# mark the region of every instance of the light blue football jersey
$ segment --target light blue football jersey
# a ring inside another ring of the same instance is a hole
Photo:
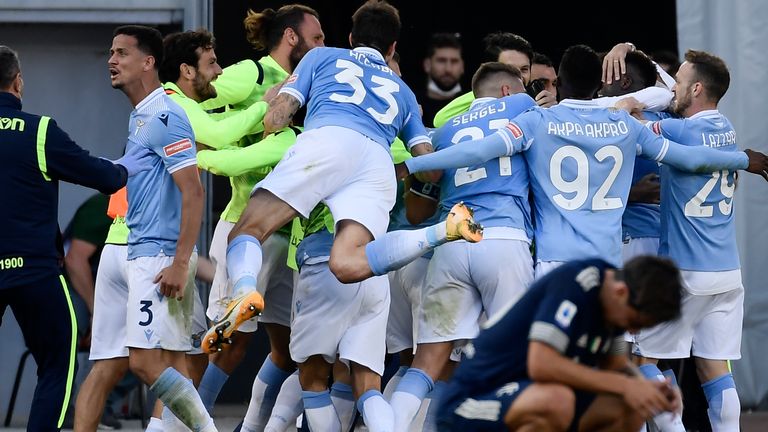
[[[128,208],[126,219],[130,232],[128,240],[128,259],[163,254],[170,256],[175,255],[181,219],[181,193],[173,180],[171,174],[183,168],[196,165],[195,137],[187,117],[182,108],[171,100],[160,86],[136,106],[130,117],[127,151],[136,146],[144,146],[156,155],[152,169],[137,174],[129,179],[127,184],[128,198]]]
[[[409,88],[387,65],[382,55],[374,49],[363,47],[348,49],[317,47],[307,53],[280,91],[298,99],[301,105],[308,103],[305,125],[305,131],[326,126],[338,126],[350,128],[368,137],[382,146],[389,152],[390,145],[398,135],[409,148],[420,142],[429,142],[415,96]]]
[[[621,263],[622,218],[628,197],[636,155],[641,152],[647,157],[662,161],[670,144],[640,124],[625,111],[601,108],[591,101],[566,99],[556,106],[548,109],[534,108],[520,115],[498,132],[506,142],[509,154],[524,151],[528,163],[534,200],[536,253],[538,261],[568,261],[593,257],[601,258],[618,267]]]
[[[669,256],[682,270],[715,272],[740,269],[740,263],[736,241],[733,206],[736,172],[729,170],[720,170],[705,174],[688,173],[664,165],[661,176],[661,222],[660,255]],[[706,110],[685,119],[665,119],[651,125],[652,130],[667,138],[688,146],[704,146],[726,152],[738,151],[734,129],[728,119],[716,110]]]
[[[510,227],[524,230],[530,240],[533,236],[529,199],[529,180],[527,162],[521,154],[493,159],[480,165],[454,169],[445,169],[441,182],[441,219],[445,217],[453,206],[461,201],[474,210],[474,220],[486,227]],[[486,98],[476,99],[467,112],[451,119],[443,126],[435,131],[432,140],[436,152],[454,145],[472,145],[470,141],[485,137],[506,126],[512,118],[537,105],[525,92],[500,98]]]
[[[647,237],[656,238],[660,238],[660,208],[658,204],[628,202],[622,219],[623,233],[623,238],[626,240],[630,238],[642,238]],[[636,157],[631,185],[634,186],[640,179],[649,174],[653,173],[659,175],[660,173],[660,165],[655,161]],[[671,114],[664,112],[659,112],[646,111],[642,114],[647,121],[658,121],[666,118],[670,118]]]

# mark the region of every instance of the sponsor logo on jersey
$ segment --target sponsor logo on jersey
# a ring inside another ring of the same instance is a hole
[[[560,327],[566,328],[570,326],[572,320],[577,312],[577,306],[569,300],[564,300],[560,305],[557,311],[555,316],[555,320],[562,326]]]
[[[519,126],[514,123],[507,123],[506,128],[511,132],[514,137],[514,138],[518,139],[523,135],[522,131],[519,127]]]
[[[20,118],[10,118],[0,117],[0,130],[7,130],[9,129],[15,131],[23,132],[25,127],[25,121]]]
[[[192,142],[187,138],[180,140],[170,144],[163,147],[164,152],[166,157],[169,157],[181,152],[192,148]]]

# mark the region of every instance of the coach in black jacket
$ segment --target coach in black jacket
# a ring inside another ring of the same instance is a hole
[[[58,243],[58,181],[62,180],[97,189],[104,193],[113,193],[125,185],[128,177],[147,168],[146,154],[128,154],[115,162],[91,156],[74,142],[48,117],[21,112],[23,82],[17,53],[0,44],[0,320],[9,304],[20,326],[26,343],[38,366],[38,379],[28,423],[28,431],[58,430],[61,426],[68,404],[75,371],[76,325],[72,304],[58,261],[63,254]]]

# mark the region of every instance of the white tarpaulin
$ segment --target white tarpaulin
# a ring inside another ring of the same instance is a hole
[[[705,50],[724,59],[730,70],[730,87],[719,108],[734,124],[739,148],[749,148],[768,153],[768,105],[766,99],[768,83],[768,0],[677,0],[678,39],[681,58],[687,49]],[[742,343],[742,359],[733,363],[733,370],[742,405],[746,407],[756,407],[768,394],[768,295],[768,183],[758,176],[743,172],[739,180],[735,198],[736,223],[744,286],[746,290],[744,328]]]

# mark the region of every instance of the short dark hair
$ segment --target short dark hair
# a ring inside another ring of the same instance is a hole
[[[265,50],[268,52],[272,50],[279,44],[286,29],[291,28],[298,34],[298,28],[304,20],[305,13],[311,15],[319,19],[319,15],[317,11],[311,7],[300,4],[289,4],[281,7],[276,11],[270,7],[258,12],[249,9],[243,22],[246,33],[246,39],[252,46],[258,50]]]
[[[5,45],[0,45],[0,89],[9,89],[16,77],[21,72],[20,63],[17,52]]]
[[[432,57],[439,48],[452,48],[462,51],[462,47],[459,34],[457,33],[435,33],[431,35],[426,57]]]
[[[552,61],[549,57],[542,53],[534,52],[534,54],[532,58],[531,64],[539,64],[550,67],[554,67],[554,63]]]
[[[597,53],[591,47],[584,45],[575,45],[566,49],[561,59],[558,74],[558,82],[560,87],[567,89],[568,97],[573,97],[587,99],[591,99],[597,90],[601,87],[602,73],[602,65]]]
[[[668,259],[649,255],[642,255],[632,259],[625,264],[621,274],[629,289],[629,305],[650,319],[655,323],[659,323],[675,319],[680,315],[683,288],[680,272],[673,262]]]
[[[527,40],[520,36],[509,32],[495,32],[487,35],[483,38],[483,43],[486,51],[484,51],[488,61],[498,61],[499,54],[504,51],[511,50],[522,52],[532,61],[534,53],[531,45]]]
[[[164,59],[159,71],[160,79],[164,82],[174,82],[178,80],[180,76],[180,68],[181,64],[187,64],[197,68],[200,56],[196,49],[201,48],[204,50],[215,48],[215,40],[212,34],[206,29],[199,29],[195,31],[178,32],[167,35],[163,41],[163,55]]]
[[[730,78],[729,71],[724,61],[720,58],[704,51],[688,50],[685,54],[685,61],[691,63],[697,80],[703,83],[708,97],[716,103],[723,97],[729,88]]]
[[[401,23],[398,10],[385,0],[369,0],[353,13],[352,19],[353,23],[351,33],[351,40],[353,48],[362,46],[374,48],[384,55],[389,47],[398,39],[401,28]]]
[[[647,55],[640,51],[634,51],[626,54],[625,61],[627,68],[627,73],[632,74],[633,78],[639,80],[639,83],[643,88],[655,86],[657,79],[657,71],[651,59]]]
[[[660,63],[665,63],[671,65],[667,72],[671,75],[675,74],[679,68],[680,62],[678,54],[672,51],[668,50],[658,50],[651,53],[650,56],[655,62]]]
[[[502,76],[513,77],[522,80],[522,76],[520,70],[516,67],[500,62],[487,62],[482,64],[474,74],[472,80],[472,89],[475,95],[483,94],[481,87],[482,87],[491,80]]]
[[[153,56],[155,60],[154,69],[159,69],[160,65],[163,61],[163,39],[160,31],[155,28],[141,25],[124,25],[116,28],[113,33],[113,37],[120,35],[126,35],[134,37],[137,41],[137,46],[140,51],[149,56]]]

